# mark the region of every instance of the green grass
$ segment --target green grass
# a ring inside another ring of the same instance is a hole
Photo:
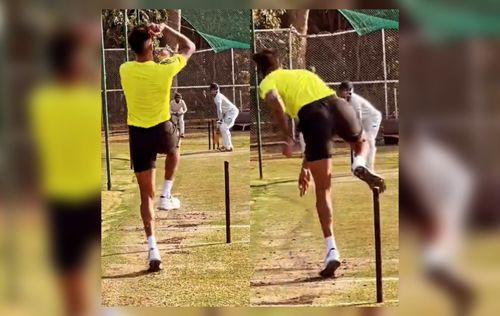
[[[349,172],[350,159],[347,150],[340,150],[333,160],[333,171],[334,231],[344,264],[339,271],[341,277],[334,281],[313,282],[305,279],[315,277],[321,268],[324,252],[324,243],[316,213],[313,189],[303,198],[299,197],[296,182],[301,161],[301,158],[264,160],[264,180],[258,179],[257,162],[252,162],[251,247],[250,251],[255,270],[252,280],[253,286],[251,292],[251,302],[255,305],[333,305],[340,305],[361,302],[371,305],[375,296],[374,265],[373,210],[371,192],[365,184],[351,176]],[[387,306],[394,306],[397,299],[399,260],[398,225],[398,156],[397,147],[382,147],[377,158],[377,169],[386,179],[389,188],[381,197],[381,208],[383,264],[384,289]]]
[[[250,198],[249,177],[249,133],[233,133],[235,152],[227,153],[207,152],[207,138],[189,136],[182,143],[182,157],[172,193],[181,199],[182,209],[175,212],[156,212],[157,238],[163,261],[164,270],[155,274],[142,274],[146,268],[147,248],[140,218],[138,188],[129,164],[127,143],[111,143],[112,192],[103,192],[102,283],[102,303],[106,306],[234,306],[247,305],[249,300],[248,280],[252,269],[248,257],[249,239],[249,211],[248,202]],[[224,190],[223,163],[224,159],[230,162],[232,234],[233,244],[225,245],[224,210]],[[164,158],[160,156],[157,161],[157,189],[161,189]]]
[[[373,233],[371,194],[365,185],[350,175],[348,151],[342,148],[334,158],[333,169],[334,230],[344,263],[338,279],[323,281],[307,280],[316,276],[322,264],[324,248],[312,192],[299,199],[296,183],[301,158],[264,160],[264,180],[259,179],[255,160],[250,162],[248,134],[239,133],[235,135],[236,151],[228,154],[206,152],[207,140],[203,134],[184,140],[182,148],[183,155],[173,193],[180,197],[183,204],[182,210],[169,213],[157,212],[157,237],[164,262],[164,270],[156,274],[143,274],[146,264],[146,247],[139,212],[139,201],[137,185],[129,164],[127,142],[111,143],[111,158],[113,191],[103,193],[102,286],[102,303],[106,306],[222,306],[266,305],[373,305],[375,295]],[[387,178],[389,190],[381,196],[384,287],[386,306],[397,306],[399,260],[397,195],[398,189],[398,147],[381,147],[376,168]],[[223,160],[229,160],[231,168],[231,195],[233,244],[224,245],[224,205]],[[162,187],[163,157],[159,157],[157,164],[157,188]]]

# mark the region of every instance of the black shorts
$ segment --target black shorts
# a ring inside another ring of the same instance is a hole
[[[299,129],[303,134],[305,145],[306,145],[305,154],[306,161],[313,161],[331,158],[333,151],[333,136],[337,135],[348,142],[355,142],[362,136],[362,127],[353,108],[346,101],[334,96],[330,96],[325,98],[315,101],[302,107],[298,113],[299,121]]]
[[[167,154],[175,154],[179,146],[179,139],[178,130],[174,123],[170,121],[166,121],[149,128],[144,128],[132,126],[129,126],[129,132],[130,152],[132,167],[136,173],[155,168],[156,157],[158,153]]]
[[[58,272],[66,272],[80,267],[85,260],[91,246],[98,246],[101,235],[101,200],[99,194],[96,197],[80,202],[73,203],[53,200],[48,202],[48,213],[52,259]]]

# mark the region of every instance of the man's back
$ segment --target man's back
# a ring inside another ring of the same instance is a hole
[[[169,104],[172,81],[175,76],[186,64],[186,58],[181,55],[175,55],[159,63],[153,61],[141,62],[133,61],[122,64],[120,70],[121,83],[123,88],[126,100],[128,112],[128,125],[140,127],[148,128],[170,119],[170,106]]]
[[[320,77],[311,71],[300,69],[295,69],[291,70],[285,69],[277,69],[268,74],[262,81],[260,85],[260,92],[261,98],[265,99],[265,95],[272,90],[276,90],[285,103],[286,111],[290,116],[295,117],[302,106],[326,97],[328,96],[335,95],[335,91],[328,87]]]
[[[94,87],[89,87],[82,84],[72,86],[52,83],[38,88],[31,97],[30,118],[38,150],[43,189],[49,198],[73,201],[92,197],[100,190],[100,159],[95,159],[100,150],[100,96]]]

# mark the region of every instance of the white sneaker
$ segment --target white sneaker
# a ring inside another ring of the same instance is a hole
[[[383,178],[367,168],[365,160],[358,156],[354,158],[352,166],[352,171],[354,175],[360,179],[368,184],[371,189],[378,187],[381,193],[386,190],[386,186],[385,181]]]
[[[179,209],[181,205],[180,201],[179,199],[172,196],[168,198],[163,196],[160,196],[159,207],[157,207],[161,210],[172,210]]]
[[[149,249],[149,257],[148,255],[149,267],[148,272],[157,272],[161,270],[161,259],[159,251],[157,247],[155,247]]]
[[[335,271],[337,270],[341,263],[340,262],[339,253],[335,248],[331,248],[328,252],[325,259],[325,267],[320,273],[321,277],[327,278],[334,277],[335,275]]]

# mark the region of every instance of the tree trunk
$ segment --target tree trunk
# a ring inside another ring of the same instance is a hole
[[[308,26],[309,9],[298,9],[296,10],[287,10],[286,15],[286,20],[288,25],[292,25],[300,34],[305,35],[307,34]],[[293,36],[292,47],[292,58],[293,68],[306,68],[306,55],[307,41],[306,37],[301,37]]]
[[[167,10],[168,21],[167,24],[171,27],[179,32],[181,31],[181,11],[180,9],[178,10]],[[162,43],[162,46],[168,45],[172,50],[176,52],[178,49],[178,45],[174,38],[167,37],[164,39],[166,43]],[[178,83],[177,76],[175,76],[173,80],[172,85],[173,87],[177,87]],[[177,92],[177,89],[175,88],[173,93]]]
[[[167,24],[171,27],[180,32],[181,26],[181,10],[167,10],[168,17],[168,21]],[[175,40],[169,37],[166,37],[164,43],[160,43],[163,45],[167,45],[171,47],[174,51],[177,51],[178,47],[178,46]]]

